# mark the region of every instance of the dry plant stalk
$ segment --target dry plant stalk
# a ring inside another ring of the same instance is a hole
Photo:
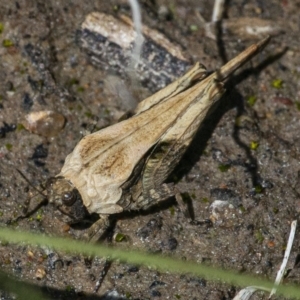
[[[131,118],[84,137],[66,158],[65,163],[60,173],[55,177],[48,180],[47,187],[49,201],[67,216],[68,221],[80,221],[94,213],[99,215],[99,220],[91,226],[86,238],[95,241],[100,237],[109,224],[109,216],[123,211],[145,209],[178,193],[173,184],[164,183],[179,161],[190,144],[194,136],[213,105],[220,99],[224,92],[223,84],[233,72],[259,52],[268,42],[270,38],[266,38],[258,43],[251,46],[208,77],[205,67],[198,63],[183,76],[163,89],[141,102]]]

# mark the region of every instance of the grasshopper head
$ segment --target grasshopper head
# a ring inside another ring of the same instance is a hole
[[[84,220],[89,214],[83,204],[81,196],[77,189],[73,185],[71,182],[63,177],[53,177],[47,180],[46,186],[49,202],[54,204],[57,209],[61,212],[67,217],[65,221],[68,222],[78,222]]]

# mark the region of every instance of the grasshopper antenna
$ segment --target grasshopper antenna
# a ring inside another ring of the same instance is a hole
[[[36,188],[28,179],[19,169],[16,169],[23,179],[35,190],[42,196],[44,197],[42,198],[46,198],[48,197],[44,194],[43,193],[43,192]]]
[[[48,203],[48,200],[47,195],[46,195],[32,184],[24,174],[18,169],[16,169],[17,171],[26,182],[36,191],[37,191],[37,194],[36,194],[31,197],[28,197],[25,202],[25,204],[23,210],[23,215],[17,217],[14,221],[18,221],[20,219],[26,218],[35,212],[42,206]],[[38,194],[42,196],[43,198],[43,199],[32,211],[28,212],[29,205],[32,198],[33,198]]]

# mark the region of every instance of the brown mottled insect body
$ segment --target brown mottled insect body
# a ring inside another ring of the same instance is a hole
[[[103,232],[109,223],[108,219],[109,215],[120,213],[126,210],[144,209],[170,197],[178,194],[173,185],[164,183],[183,155],[203,121],[209,113],[212,107],[221,97],[224,92],[223,82],[238,68],[261,50],[268,43],[268,38],[252,46],[230,61],[218,71],[208,76],[204,67],[198,63],[184,75],[168,86],[140,103],[132,117],[121,122],[84,137],[66,158],[65,163],[60,173],[48,183],[48,191],[50,202],[54,203],[60,210],[72,219],[77,221],[89,214],[97,214],[100,218],[92,227],[87,238],[97,239]]]

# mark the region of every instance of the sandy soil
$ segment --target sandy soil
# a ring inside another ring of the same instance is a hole
[[[300,147],[300,99],[299,1],[228,1],[226,16],[233,26],[223,32],[217,42],[206,36],[199,14],[209,21],[213,6],[205,1],[179,1],[142,2],[143,19],[146,24],[161,31],[184,48],[191,61],[201,61],[210,71],[222,66],[223,60],[233,57],[247,46],[260,39],[257,35],[251,36],[240,30],[246,27],[233,18],[250,17],[268,20],[273,37],[267,48],[232,78],[227,87],[227,92],[213,115],[204,125],[172,177],[185,195],[195,220],[194,224],[180,212],[174,200],[152,210],[131,215],[121,216],[105,241],[118,247],[131,248],[170,255],[274,279],[282,260],[291,221],[298,218],[300,207],[299,187],[300,173],[299,157]],[[22,206],[34,191],[18,174],[17,168],[25,174],[33,185],[37,186],[60,171],[66,155],[70,153],[87,129],[96,126],[100,128],[115,123],[124,112],[118,98],[110,89],[105,72],[90,65],[86,56],[75,43],[75,33],[87,13],[94,11],[114,13],[116,8],[121,12],[129,14],[128,4],[124,1],[49,1],[21,0],[17,2],[2,1],[0,7],[0,61],[0,225],[53,235],[74,236],[76,231],[59,220],[59,215],[49,206],[43,206],[29,218],[10,225],[11,220],[22,213]],[[87,261],[84,257],[55,252],[51,249],[0,244],[0,264],[2,270],[12,273],[22,280],[44,288],[45,295],[55,299],[232,299],[239,288],[186,275],[182,276],[162,273],[116,262],[112,263],[98,294],[93,294],[93,288],[105,262],[101,259]],[[26,114],[42,110],[56,110],[68,120],[63,130],[54,137],[44,137],[28,132],[22,125]],[[298,230],[289,265],[290,272],[285,280],[290,283],[299,283],[298,251],[300,242]],[[216,200],[224,200],[225,205],[213,219],[211,204]],[[117,243],[113,237],[114,233],[121,233],[127,236],[127,242]],[[169,9],[170,15],[158,14],[164,5]],[[1,299],[12,299],[4,291],[0,291]],[[31,204],[32,209],[42,197],[35,197]],[[252,299],[268,299],[261,293]]]

